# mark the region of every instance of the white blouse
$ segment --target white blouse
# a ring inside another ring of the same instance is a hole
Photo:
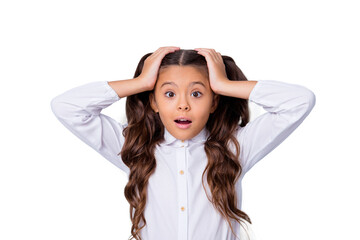
[[[147,204],[144,212],[147,224],[141,231],[142,240],[167,240],[171,239],[184,240],[231,240],[240,239],[240,225],[236,221],[232,222],[237,239],[232,233],[226,221],[214,208],[207,198],[201,182],[201,176],[207,163],[207,159],[204,149],[204,143],[208,135],[206,127],[192,139],[183,142],[175,138],[165,129],[165,142],[156,147],[155,156],[157,163],[155,172],[149,179]],[[236,184],[238,206],[241,210],[242,196],[242,188],[241,184],[244,174],[288,137],[303,121],[313,109],[316,101],[315,94],[304,86],[271,80],[259,80],[249,96],[249,100],[262,107],[267,112],[259,116],[244,127],[237,127],[235,135],[240,145],[240,153],[239,160],[243,169],[242,173]],[[73,88],[55,97],[51,102],[51,108],[56,117],[63,125],[80,139],[129,176],[129,169],[122,161],[121,156],[116,155],[121,151],[124,141],[122,131],[127,125],[118,122],[112,118],[101,113],[102,110],[120,99],[116,92],[109,85],[106,81],[97,81]],[[211,194],[205,176],[204,181],[208,194]],[[231,146],[235,154],[235,148]]]

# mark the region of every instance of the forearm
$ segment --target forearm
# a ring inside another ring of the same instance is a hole
[[[217,91],[217,93],[221,95],[239,98],[246,99],[248,99],[251,92],[255,85],[256,85],[257,81],[233,81],[229,80],[224,83]]]
[[[265,110],[266,112],[261,115],[256,117],[247,125],[237,132],[237,137],[242,149],[240,156],[244,174],[253,166],[286,139],[304,120],[309,114],[315,105],[316,99],[315,94],[309,89],[303,86],[296,84],[292,84],[285,82],[270,80],[259,80],[255,87],[251,92],[249,100]]]
[[[139,78],[135,78],[133,79],[122,80],[112,81],[108,81],[109,86],[114,89],[114,90],[118,95],[121,98],[125,97],[142,92],[147,91],[149,90],[146,84]]]

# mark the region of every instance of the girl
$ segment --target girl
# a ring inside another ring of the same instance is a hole
[[[271,80],[248,81],[242,72],[231,57],[224,56],[212,49],[199,48],[192,50],[184,50],[177,47],[162,47],[154,52],[144,55],[139,62],[133,79],[118,81],[97,81],[73,88],[54,98],[51,103],[52,110],[60,122],[79,138],[127,174],[128,180],[124,193],[130,205],[130,217],[132,222],[131,239],[156,240],[228,240],[239,239],[240,225],[244,220],[252,224],[249,216],[241,210],[242,194],[241,182],[244,176],[252,167],[280,144],[301,124],[311,111],[315,104],[315,94],[304,86]],[[105,108],[126,96],[126,111],[127,123],[123,125],[101,112]],[[266,112],[249,123],[249,100],[264,108]]]

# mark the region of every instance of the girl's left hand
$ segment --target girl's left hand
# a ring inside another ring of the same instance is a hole
[[[213,91],[217,94],[218,94],[218,90],[222,88],[223,85],[230,81],[227,77],[227,76],[224,63],[221,54],[213,49],[201,48],[197,48],[193,49],[196,50],[198,54],[204,56],[207,62],[208,69],[209,73],[209,77],[210,85]]]

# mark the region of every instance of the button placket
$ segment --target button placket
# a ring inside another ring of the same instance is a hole
[[[177,189],[178,196],[178,240],[187,240],[188,224],[188,215],[187,188],[186,166],[186,150],[187,142],[181,141],[180,147],[176,149],[176,156],[178,173],[177,176],[178,182],[177,180],[178,190]]]

